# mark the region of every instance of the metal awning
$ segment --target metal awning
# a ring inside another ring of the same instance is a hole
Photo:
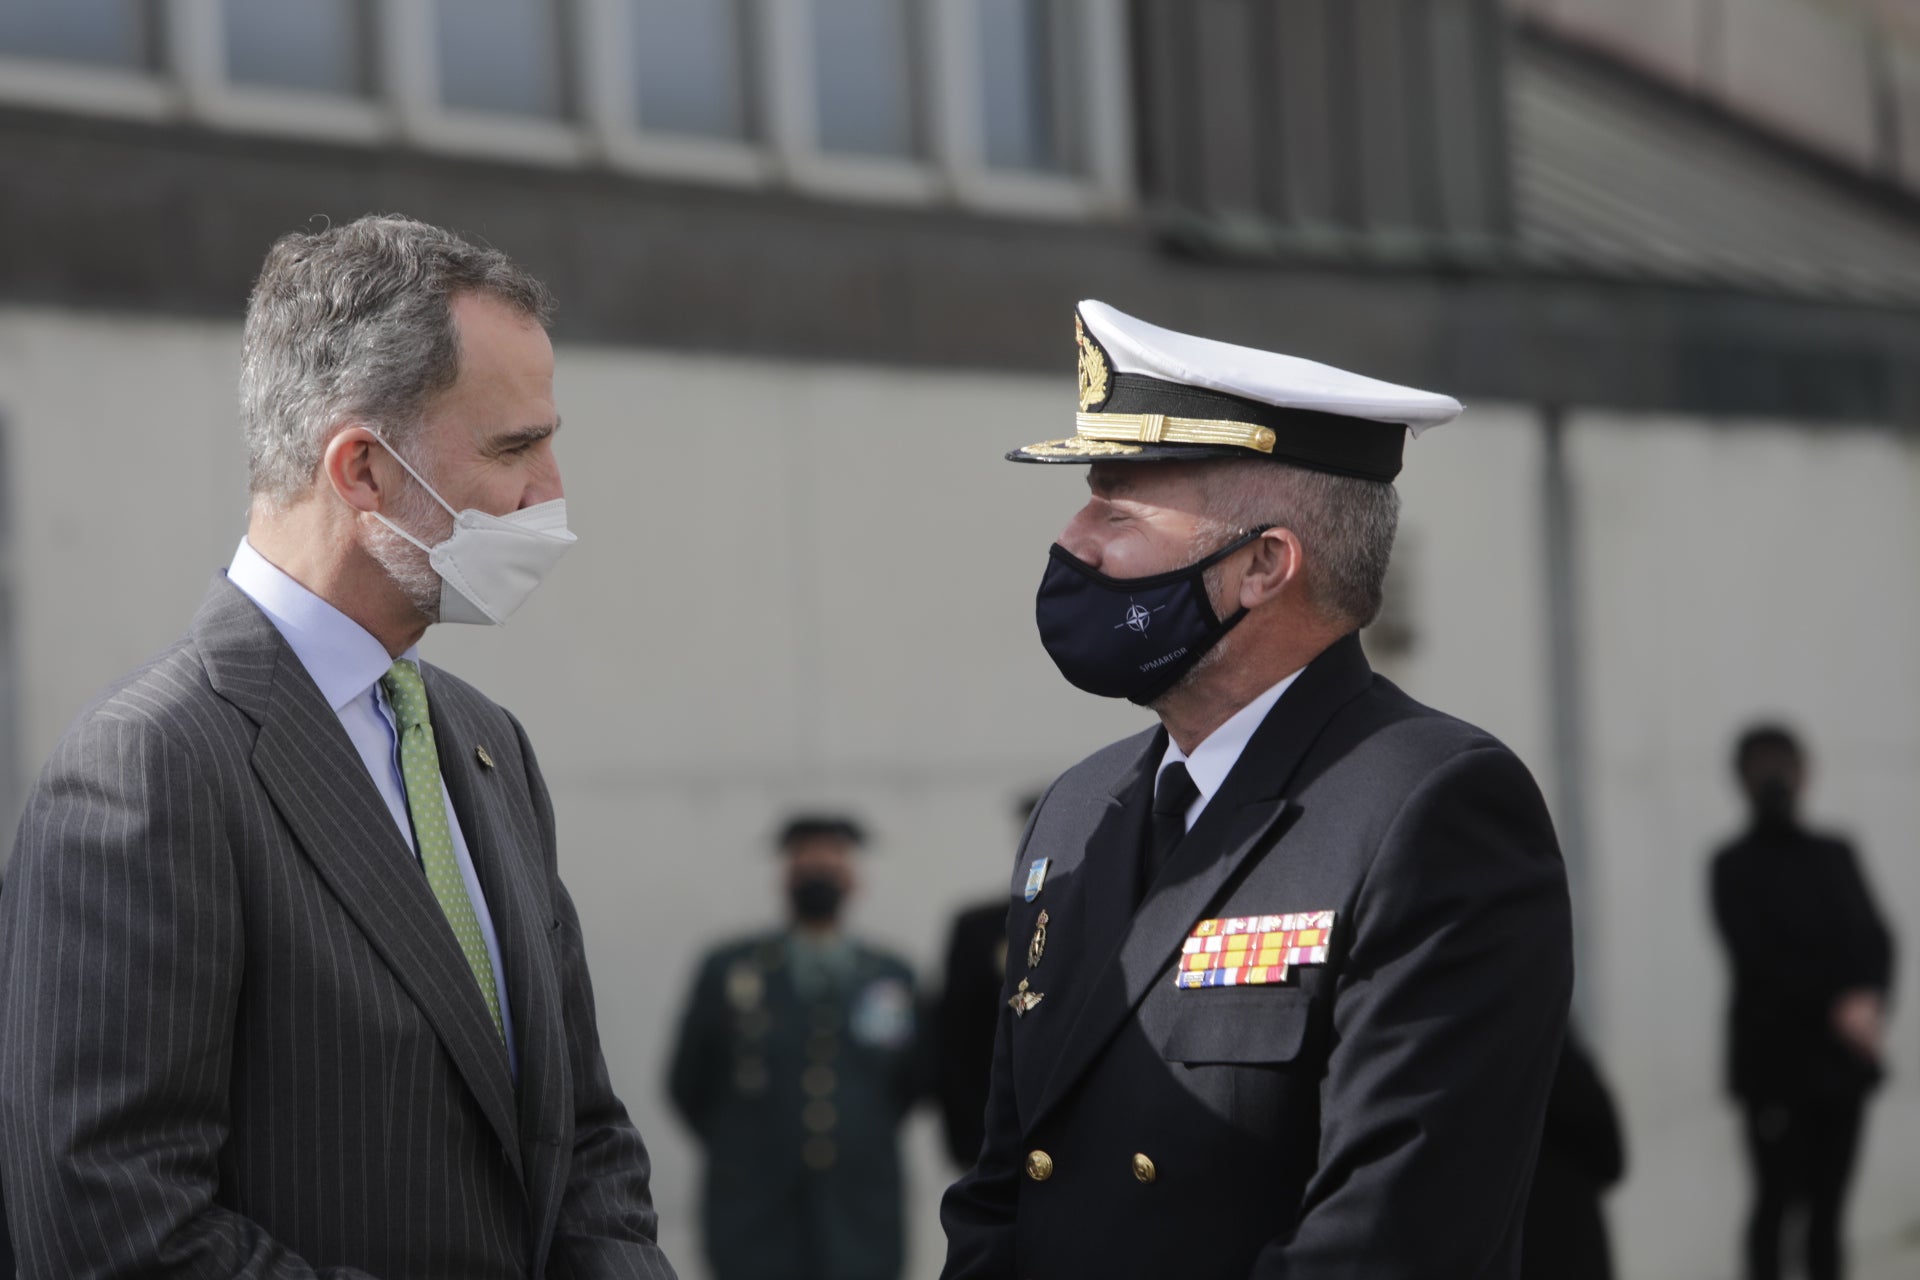
[[[1555,47],[1541,38],[1521,37],[1508,64],[1516,249],[1527,266],[1577,274],[1700,286],[1777,296],[1905,307],[1920,305],[1920,205],[1805,157],[1661,86]]]

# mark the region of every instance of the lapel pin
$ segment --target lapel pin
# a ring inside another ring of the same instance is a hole
[[[1044,993],[1029,990],[1029,982],[1023,978],[1020,982],[1015,994],[1009,999],[1008,1004],[1017,1017],[1022,1017],[1040,1003],[1044,997]]]
[[[1048,912],[1043,909],[1039,914],[1034,932],[1027,953],[1029,969],[1036,967],[1044,954],[1047,937]]]
[[[484,745],[477,745],[475,749],[476,758],[481,766],[490,770],[495,767],[494,761]]]
[[[1044,883],[1050,859],[1042,857],[1031,864],[1024,892],[1025,901],[1032,902],[1040,893]]]

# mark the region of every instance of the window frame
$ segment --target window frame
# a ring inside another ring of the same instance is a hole
[[[461,155],[511,160],[556,167],[582,166],[592,159],[594,150],[586,119],[586,106],[596,95],[587,79],[590,63],[583,56],[586,5],[579,0],[552,0],[561,24],[561,73],[578,72],[579,92],[568,117],[557,120],[534,119],[506,113],[449,106],[442,102],[435,20],[437,7],[458,0],[377,0],[381,13],[376,39],[386,75],[387,98],[398,115],[402,139],[421,147]]]
[[[1074,112],[1077,170],[1050,173],[993,168],[987,161],[978,0],[934,0],[942,29],[938,46],[947,65],[941,78],[949,98],[942,113],[943,165],[952,176],[954,193],[959,204],[984,212],[1034,216],[1088,217],[1117,215],[1132,208],[1131,58],[1124,0],[1060,0],[1073,7],[1059,16],[1060,24],[1081,46],[1077,80],[1058,100]]]
[[[554,121],[446,106],[441,101],[434,6],[459,0],[361,0],[368,23],[368,94],[358,97],[235,82],[227,74],[223,0],[154,0],[159,59],[151,70],[115,69],[0,55],[0,102],[156,121],[183,120],[234,132],[367,146],[408,145],[430,152],[560,167],[603,165],[622,174],[748,187],[785,187],[822,198],[914,206],[950,205],[983,213],[1063,219],[1112,218],[1135,208],[1127,0],[1064,0],[1080,50],[1075,85],[1062,97],[1074,113],[1075,172],[1047,173],[995,169],[986,162],[978,0],[905,0],[914,7],[915,105],[926,154],[909,160],[836,154],[819,146],[812,39],[813,0],[742,0],[750,137],[742,142],[649,130],[641,119],[626,0],[552,0],[562,26],[563,66],[574,86],[567,119]]]
[[[941,24],[930,0],[903,0],[915,9],[913,26],[918,124],[928,154],[913,159],[859,156],[829,151],[820,144],[812,32],[814,17],[813,0],[757,0],[764,26],[762,81],[766,86],[769,139],[786,180],[802,192],[886,203],[933,203],[948,191],[947,183],[938,166],[945,128],[945,97],[939,84],[946,67],[937,47]]]
[[[767,185],[777,172],[767,138],[765,92],[750,92],[746,106],[749,137],[740,141],[650,130],[640,117],[639,74],[633,63],[630,0],[581,0],[582,58],[580,64],[582,126],[591,130],[601,155],[612,168],[642,177],[671,177],[729,185]],[[765,44],[762,0],[741,3],[745,48],[742,52],[744,81],[754,91],[761,87],[759,48]]]
[[[145,69],[117,68],[0,53],[0,102],[92,114],[157,120],[175,117],[184,110],[184,96],[175,73],[177,50],[170,28],[172,0],[154,0],[154,25],[160,46],[155,64]]]
[[[356,98],[310,90],[235,82],[228,76],[224,0],[168,0],[167,42],[188,109],[199,121],[232,131],[328,141],[374,144],[392,141],[398,133],[388,101],[387,76],[377,53],[384,45],[381,24],[385,0],[358,0],[368,24],[368,95]]]

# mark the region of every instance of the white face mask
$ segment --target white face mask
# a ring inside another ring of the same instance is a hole
[[[472,508],[455,511],[392,446],[381,440],[393,457],[454,519],[454,529],[447,539],[430,547],[380,513],[373,513],[386,527],[428,554],[430,564],[442,580],[439,622],[500,625],[525,602],[577,537],[567,529],[565,499],[555,499],[497,517]]]

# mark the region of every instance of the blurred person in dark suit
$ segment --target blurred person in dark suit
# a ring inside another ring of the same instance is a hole
[[[369,217],[274,244],[247,307],[241,387],[251,497],[247,532],[181,641],[98,698],[62,737],[25,805],[0,911],[0,1158],[19,1269],[31,1277],[490,1280],[531,1276],[671,1280],[656,1242],[647,1152],[612,1088],[600,1046],[579,918],[559,877],[555,813],[527,735],[513,715],[452,674],[418,660],[418,644],[433,623],[502,623],[570,543],[557,459],[549,292],[503,255],[404,217]]]
[[[1571,1026],[1563,1045],[1549,1098],[1524,1228],[1521,1280],[1613,1280],[1612,1255],[1601,1200],[1606,1191],[1620,1180],[1625,1170],[1625,1149],[1615,1105],[1593,1059]]]
[[[993,1039],[998,1020],[999,992],[1007,970],[1006,899],[998,897],[964,909],[954,918],[946,954],[943,986],[935,1011],[932,1033],[934,1086],[941,1106],[944,1136],[950,1157],[961,1170],[973,1166],[984,1138],[984,1113],[991,1070]],[[1020,799],[1014,812],[1023,830],[1040,798],[1035,792]]]
[[[1779,725],[1761,724],[1740,735],[1733,764],[1751,814],[1746,831],[1714,856],[1710,881],[1714,915],[1731,964],[1732,990],[1728,1047],[1728,1085],[1741,1106],[1755,1192],[1744,1241],[1747,1280],[1778,1280],[1782,1273],[1782,1234],[1790,1215],[1805,1217],[1806,1269],[1811,1280],[1837,1280],[1844,1275],[1843,1213],[1867,1097],[1881,1078],[1884,1028],[1894,947],[1849,842],[1802,826],[1798,810],[1808,771],[1807,756],[1794,734]]]
[[[850,935],[843,926],[844,906],[857,887],[856,852],[866,841],[859,824],[840,815],[802,815],[787,822],[777,838],[789,915],[786,927],[721,944],[702,960],[688,996],[668,1071],[671,1101],[706,1149],[702,1218],[706,1249],[716,1280],[895,1280],[905,1255],[898,1128],[922,1089],[922,1067],[914,979],[905,962]]]

